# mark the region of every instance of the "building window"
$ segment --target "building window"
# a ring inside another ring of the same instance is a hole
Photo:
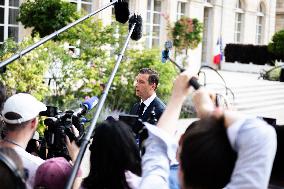
[[[178,1],[177,4],[177,20],[179,20],[182,16],[183,18],[186,14],[186,5],[187,3],[186,2]]]
[[[148,0],[147,9],[146,31],[146,47],[150,48],[154,47],[158,47],[160,43],[160,36],[161,18],[161,10],[162,2],[159,0]]]
[[[82,9],[88,13],[91,13],[93,10],[93,4],[94,4],[93,0],[70,0],[68,1],[74,4],[76,4],[77,8],[77,11],[81,11]]]
[[[244,13],[243,6],[241,0],[237,0],[235,12],[235,25],[234,36],[234,40],[237,44],[238,43],[242,42],[242,37],[243,25],[243,21]]]
[[[19,25],[16,19],[19,13],[19,0],[0,0],[0,44],[1,44],[8,38],[13,38],[14,41],[18,42],[19,29]]]
[[[257,12],[256,29],[256,44],[262,44],[263,37],[261,36],[263,36],[264,24],[264,20],[265,20],[264,18],[265,14],[264,7],[263,3],[260,3]]]

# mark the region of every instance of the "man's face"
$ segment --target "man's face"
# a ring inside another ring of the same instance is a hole
[[[148,80],[149,78],[149,74],[138,74],[137,78],[136,76],[135,89],[136,95],[142,99],[144,101],[148,98],[154,93],[155,89],[155,84],[149,84]]]

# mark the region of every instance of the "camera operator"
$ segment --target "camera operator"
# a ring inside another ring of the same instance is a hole
[[[276,150],[276,137],[275,130],[264,122],[256,118],[249,118],[245,116],[241,116],[234,112],[227,110],[221,110],[215,107],[214,100],[215,95],[209,93],[202,87],[194,92],[193,99],[197,114],[201,121],[196,129],[189,129],[189,133],[187,133],[182,137],[181,144],[177,153],[177,157],[180,161],[179,176],[180,184],[183,189],[192,188],[241,188],[262,189],[267,188],[273,162]],[[173,92],[169,102],[157,125],[158,128],[164,131],[169,136],[174,134],[177,128],[177,123],[181,110],[182,104],[186,97],[190,92],[188,85],[189,80],[194,76],[193,72],[189,70],[179,75],[175,82]],[[167,184],[163,178],[167,173],[170,162],[166,163],[166,158],[171,157],[168,152],[171,146],[169,139],[171,137],[164,137],[163,143],[156,143],[152,151],[160,153],[155,156],[161,156],[157,160],[156,170],[151,169],[150,161],[144,161],[149,163],[145,170],[143,164],[143,171],[148,177],[143,176],[142,184],[143,188],[152,188],[154,182],[160,187]],[[230,154],[229,150],[220,151],[226,143],[215,142],[220,138],[219,132],[214,131],[221,130],[226,135],[220,140],[230,144],[231,149],[237,153],[237,158],[231,172],[225,171],[220,167],[213,168],[216,160],[221,161],[228,157],[224,155]],[[215,175],[217,172],[225,178],[229,177],[222,187],[216,185],[206,185]],[[210,129],[207,129],[213,121],[218,123]],[[151,147],[149,142],[146,147],[146,152],[143,158],[147,158],[147,148]],[[149,154],[148,160],[154,157]],[[204,166],[196,167],[196,164]],[[158,184],[157,178],[161,178]],[[160,161],[164,158],[164,162]]]
[[[46,106],[35,98],[29,94],[21,93],[12,96],[8,98],[4,104],[2,112],[3,119],[5,123],[6,134],[5,138],[1,141],[0,145],[3,146],[11,147],[18,153],[22,160],[25,168],[29,171],[29,177],[27,183],[27,188],[33,188],[34,180],[35,173],[38,166],[44,162],[41,158],[34,156],[27,152],[25,150],[29,141],[32,137],[37,128],[38,122],[38,115],[40,111],[46,110]]]
[[[46,110],[46,106],[41,102],[31,95],[26,93],[18,93],[8,98],[4,104],[2,112],[2,116],[5,123],[6,137],[0,141],[0,147],[10,147],[14,149],[18,153],[21,158],[23,162],[24,167],[28,170],[27,188],[33,188],[35,180],[35,175],[37,168],[45,161],[40,158],[33,155],[25,151],[28,143],[34,134],[37,128],[38,124],[38,118],[39,112]],[[70,154],[74,154],[73,152]]]

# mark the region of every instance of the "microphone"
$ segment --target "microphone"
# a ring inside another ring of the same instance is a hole
[[[143,31],[142,22],[142,17],[139,15],[134,14],[134,15],[130,17],[129,22],[129,31],[131,30],[134,24],[135,24],[134,30],[133,31],[130,37],[133,40],[138,41],[142,36],[142,29]]]
[[[81,108],[79,108],[76,112],[75,110],[74,115],[78,116],[79,117],[85,114],[90,110],[96,106],[99,100],[96,96],[94,96],[86,100],[81,104]]]
[[[43,38],[41,40],[30,46],[13,55],[9,58],[1,62],[0,63],[0,69],[5,69],[4,66],[5,66],[16,60],[20,58],[34,49],[50,40],[57,36],[63,32],[76,25],[96,14],[109,7],[115,4],[115,13],[117,21],[124,23],[127,22],[129,15],[128,4],[122,0],[113,0],[113,2],[111,2],[103,7],[69,24],[62,28]]]
[[[162,55],[161,59],[162,63],[166,63],[166,62],[170,56],[170,51],[173,46],[173,43],[170,41],[166,41],[164,47],[166,48],[162,51]]]
[[[82,103],[82,106],[87,110],[91,110],[96,104],[97,106],[97,104],[99,100],[97,96],[94,96],[86,100]]]
[[[123,0],[118,0],[117,3],[115,3],[114,7],[115,11],[115,15],[116,21],[117,21],[123,24],[127,22],[129,18],[130,12],[129,13],[128,3]]]
[[[194,89],[197,90],[199,89],[201,85],[198,83],[200,82],[198,82],[196,77],[192,77],[189,81],[189,85],[193,86]]]
[[[93,132],[96,126],[96,124],[105,101],[109,90],[113,81],[122,59],[125,51],[129,43],[130,39],[130,38],[134,40],[139,40],[142,36],[142,20],[141,16],[137,15],[133,15],[129,20],[129,32],[123,47],[117,58],[114,68],[106,85],[98,103],[98,107],[96,108],[96,112],[95,112],[90,126],[88,130],[84,136],[81,141],[81,146],[79,151],[75,162],[74,163],[72,171],[69,177],[65,188],[67,189],[71,189],[80,166],[83,156],[93,134]]]
[[[181,72],[185,71],[185,69],[183,68],[178,64],[171,58],[170,57],[170,50],[172,49],[173,45],[172,41],[166,41],[164,46],[165,48],[166,49],[162,51],[162,54],[161,59],[162,63],[166,63],[167,61],[168,60],[176,66],[180,71]]]

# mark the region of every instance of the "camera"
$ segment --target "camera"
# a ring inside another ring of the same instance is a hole
[[[44,136],[46,147],[48,150],[47,158],[58,157],[63,157],[69,160],[71,160],[70,159],[66,145],[65,140],[66,134],[69,138],[71,142],[72,141],[75,140],[78,144],[80,139],[76,137],[71,128],[73,124],[76,127],[79,132],[79,137],[83,135],[84,129],[83,125],[80,121],[81,114],[79,116],[72,111],[58,112],[58,108],[56,107],[51,106],[47,106],[47,110],[43,112],[40,112],[40,116],[47,116],[47,117],[44,121],[46,128],[45,133],[44,131]]]
[[[147,139],[149,135],[148,136],[148,131],[145,126],[141,119],[137,116],[139,115],[121,114],[119,116],[119,120],[124,122],[125,123],[129,126],[133,133],[139,149],[142,156],[145,152],[145,149],[143,144],[146,139]]]
[[[96,105],[98,101],[98,97],[92,97],[83,102],[81,107],[78,111],[74,111],[70,110],[63,112],[59,112],[57,107],[51,106],[47,106],[47,111],[40,112],[39,116],[44,116],[48,117],[44,121],[46,128],[44,135],[44,142],[41,146],[45,146],[48,151],[46,158],[42,157],[43,159],[55,157],[63,157],[70,161],[70,157],[66,145],[65,139],[67,134],[71,142],[74,141],[80,146],[80,140],[83,136],[84,132],[84,122],[86,122],[84,115]],[[79,132],[79,137],[76,137],[72,130],[72,124]]]
[[[138,135],[144,127],[144,125],[141,119],[139,119],[138,115],[122,114],[119,115],[119,120],[122,121],[127,124],[135,135]]]

